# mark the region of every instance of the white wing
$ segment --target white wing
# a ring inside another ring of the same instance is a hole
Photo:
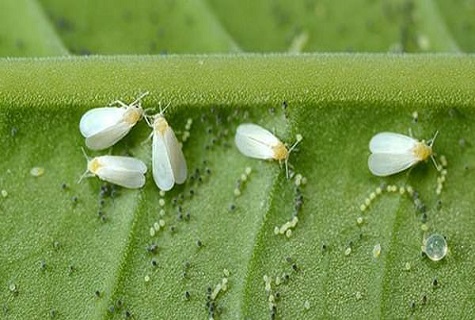
[[[374,153],[369,156],[368,163],[369,170],[376,176],[386,176],[394,174],[402,171],[407,169],[417,163],[418,161],[412,153]]]
[[[174,179],[176,184],[181,184],[186,181],[187,175],[187,167],[183,152],[181,146],[176,137],[171,127],[168,127],[164,135],[164,139],[170,164],[173,172]]]
[[[126,110],[125,108],[109,107],[105,107],[103,108],[98,108],[92,109],[86,112],[82,117],[80,121],[80,131],[83,136],[87,138],[102,131],[123,121],[123,117]]]
[[[123,156],[113,156],[107,155],[98,157],[100,165],[104,167],[121,168],[121,170],[132,171],[137,171],[143,174],[146,173],[147,169],[146,165],[140,160],[136,158]]]
[[[96,175],[101,179],[123,187],[128,188],[141,188],[145,183],[145,177],[143,173],[139,171],[129,170],[124,169],[119,167],[114,167],[104,166],[97,170]]]
[[[374,153],[391,153],[389,154],[406,153],[411,152],[412,148],[418,143],[418,141],[408,136],[396,133],[386,132],[381,132],[372,137],[369,145],[370,151]]]
[[[277,145],[281,141],[267,130],[257,125],[253,124],[242,124],[238,126],[235,137],[235,143],[240,152],[249,157],[261,159],[274,159],[274,151],[272,147]]]
[[[100,150],[105,149],[113,145],[124,137],[131,129],[133,125],[123,121],[120,122],[105,128],[101,131],[87,137],[86,140],[86,145],[89,149],[94,150]]]
[[[153,135],[152,150],[152,161],[153,177],[156,184],[158,188],[164,191],[170,190],[174,186],[175,180],[173,170],[170,160],[169,154],[165,139],[158,131],[154,131]],[[165,129],[169,131],[169,128]]]

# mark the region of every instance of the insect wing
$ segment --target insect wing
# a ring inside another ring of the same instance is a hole
[[[157,131],[153,132],[152,153],[152,161],[153,177],[156,184],[161,190],[166,191],[170,190],[174,186],[175,180],[173,170],[168,152],[168,150],[165,139],[166,131],[163,136]],[[166,130],[170,130],[168,127]]]
[[[112,107],[106,107],[102,108],[98,108],[92,109],[86,112],[82,117],[79,125],[81,134],[86,138],[96,134],[123,121],[123,117],[126,109],[122,108]]]
[[[274,151],[272,147],[277,145],[281,141],[272,134],[272,133],[265,129],[257,125],[253,124],[241,124],[237,129],[235,137],[235,143],[240,152],[249,157],[261,159],[274,159]]]
[[[175,183],[180,184],[186,180],[187,176],[187,167],[185,158],[182,150],[181,145],[178,141],[171,127],[168,127],[164,135],[164,140],[169,160],[173,173]]]
[[[405,153],[374,153],[369,156],[368,163],[369,170],[376,176],[386,176],[394,174],[402,171],[407,169],[417,163],[418,161],[412,153],[407,152]]]
[[[142,172],[136,171],[125,170],[117,167],[101,167],[97,172],[97,176],[101,179],[120,186],[133,189],[136,188],[141,188],[145,183],[145,177]]]
[[[100,165],[99,169],[96,171],[96,175],[101,179],[127,188],[141,188],[145,183],[145,178],[144,174],[147,169],[144,163],[140,160],[131,157],[113,156],[103,156],[98,158]]]
[[[413,147],[418,143],[418,141],[408,136],[396,133],[388,132],[381,132],[372,137],[369,145],[370,151],[374,153],[388,153],[393,154],[410,152]]]
[[[132,126],[131,124],[121,121],[116,124],[106,128],[103,130],[86,138],[86,145],[89,149],[94,150],[99,150],[107,148],[113,145],[124,137],[131,130]]]
[[[114,167],[119,167],[125,170],[133,171],[137,171],[143,174],[146,173],[147,169],[146,165],[140,160],[136,158],[123,156],[102,156],[98,158],[100,159],[101,166]]]

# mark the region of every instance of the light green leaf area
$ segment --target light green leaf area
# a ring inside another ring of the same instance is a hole
[[[472,318],[475,310],[470,280],[475,264],[471,238],[475,227],[472,217],[474,160],[475,59],[471,56],[441,55],[399,56],[361,55],[282,55],[131,57],[103,57],[0,61],[0,142],[4,150],[0,167],[0,238],[1,246],[0,298],[2,319],[84,318],[91,319],[134,317],[138,319],[165,318],[266,319],[275,311],[277,318]],[[189,169],[187,181],[162,196],[152,180],[150,130],[142,120],[126,138],[107,152],[86,152],[91,156],[107,153],[133,155],[145,161],[150,169],[143,190],[128,190],[106,185],[95,177],[77,182],[87,166],[81,150],[85,143],[77,127],[82,114],[90,108],[103,106],[117,99],[129,102],[146,90],[151,94],[142,100],[145,109],[170,104],[165,115],[180,141],[187,130],[190,136],[182,145]],[[430,160],[389,178],[374,177],[367,168],[368,144],[374,133],[390,130],[427,140],[439,132],[433,147],[439,164],[446,158],[446,174],[437,171]],[[248,158],[239,153],[233,143],[236,127],[242,122],[254,122],[268,129],[290,146],[299,134],[304,138],[288,158],[292,178],[287,180],[283,163]],[[420,254],[424,238],[436,232],[446,237],[450,253],[438,263]],[[299,217],[290,234],[274,234],[275,227],[282,227],[295,216]],[[398,191],[376,193],[378,187],[395,185]],[[417,199],[399,191],[410,186],[418,193]],[[35,167],[45,168],[42,176],[33,176],[29,171]],[[296,187],[296,174],[302,175],[307,182]],[[374,246],[381,245],[380,255],[373,254]],[[217,290],[225,277],[226,290]],[[367,198],[370,203],[364,211],[360,210]]]
[[[285,51],[294,52],[335,51],[419,52],[430,51],[456,51],[457,48],[439,15],[438,7],[430,1],[334,1],[330,0],[318,1],[254,1],[250,0],[233,2],[214,0],[209,0],[212,7],[230,33],[246,51]],[[249,32],[249,26],[255,28],[256,32]],[[455,14],[458,9],[451,9],[451,13]],[[445,2],[451,6],[451,2]]]
[[[350,1],[276,1],[272,0],[258,1],[218,1],[214,0],[188,1],[142,1],[112,0],[100,1],[24,0],[16,2],[9,0],[10,6],[4,11],[13,28],[26,32],[31,29],[30,19],[22,19],[18,28],[15,16],[31,16],[32,7],[40,7],[42,18],[49,17],[48,23],[54,27],[59,37],[70,52],[80,55],[130,53],[144,54],[232,52],[242,51],[259,52],[322,52],[335,51],[398,52],[473,51],[471,25],[474,20],[473,5],[468,1],[456,6],[450,1],[370,1],[366,0]],[[26,42],[22,37],[16,35],[16,45]],[[21,55],[16,47],[11,47],[16,55]],[[24,34],[29,38],[34,34]]]
[[[4,0],[0,2],[0,56],[27,56],[31,57],[50,56],[65,55],[69,52],[64,46],[42,9],[35,0]]]
[[[0,259],[0,318],[5,319],[199,319],[432,318],[475,318],[475,306],[471,279],[475,264],[471,235],[475,228],[472,217],[474,160],[475,59],[470,55],[379,55],[375,54],[269,55],[166,55],[176,53],[360,51],[371,52],[473,52],[475,14],[473,1],[328,1],[249,1],[5,0],[0,3],[0,56],[30,57],[101,54],[143,54],[134,56],[0,60],[0,142],[4,149],[0,169]],[[95,177],[80,179],[85,170],[84,141],[77,127],[84,112],[119,99],[128,103],[147,90],[151,93],[142,101],[149,114],[170,103],[165,115],[182,144],[188,167],[188,180],[162,196],[152,180],[150,129],[142,120],[125,139],[106,152],[86,151],[91,157],[106,154],[131,155],[144,160],[149,169],[144,189],[129,190],[108,184]],[[389,178],[377,178],[368,171],[368,142],[374,134],[390,130],[428,141],[438,132],[433,155],[444,171],[437,171],[430,160]],[[300,134],[304,138],[291,154],[288,163],[290,179],[286,178],[286,163],[245,158],[234,146],[234,135],[238,124],[251,121],[269,129],[290,147]],[[424,239],[436,232],[446,237],[449,254],[436,263],[421,252]]]
[[[71,2],[59,0],[38,0],[43,5],[51,20],[55,24],[57,32],[71,51],[77,54],[123,54],[127,53],[146,54],[227,52],[240,51],[238,46],[207,7],[205,1],[138,1],[132,2],[125,0],[116,1],[112,0],[101,1],[85,0]]]
[[[447,28],[456,42],[463,51],[472,52],[475,50],[475,1],[450,1],[438,0],[432,2],[439,7],[440,17],[443,17],[440,25],[447,25]]]

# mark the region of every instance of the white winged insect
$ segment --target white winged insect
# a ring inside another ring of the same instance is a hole
[[[160,110],[160,113],[157,114],[149,119],[145,117],[146,121],[153,130],[152,135],[152,168],[154,181],[159,189],[165,191],[171,190],[175,183],[180,184],[184,183],[187,177],[187,167],[186,162],[181,145],[177,139],[172,128],[170,127],[163,114],[165,110]]]
[[[250,123],[246,123],[238,126],[235,137],[235,143],[240,152],[246,156],[259,159],[272,159],[280,161],[285,161],[286,171],[287,177],[289,177],[288,162],[289,155],[302,139],[302,135],[297,135],[297,141],[288,149],[277,137],[267,130],[255,124]]]
[[[86,145],[89,149],[96,150],[100,150],[105,149],[113,145],[125,136],[131,129],[142,117],[144,112],[141,106],[141,99],[149,93],[145,92],[134,101],[128,105],[119,100],[111,103],[120,105],[120,107],[111,107],[95,108],[88,111],[81,118],[79,127],[82,135],[86,138]]]
[[[135,189],[136,188],[141,188],[145,183],[145,174],[147,170],[146,165],[141,160],[131,157],[107,155],[90,158],[85,154],[87,161],[87,171],[80,177],[79,183],[84,177],[97,176],[102,180],[127,188]]]
[[[369,144],[369,148],[372,153],[369,157],[368,162],[369,169],[375,176],[388,176],[405,170],[422,161],[424,161],[431,157],[437,169],[439,168],[434,159],[432,147],[437,135],[437,132],[428,144],[424,141],[419,141],[411,137],[397,133],[387,132],[382,132],[373,136]]]

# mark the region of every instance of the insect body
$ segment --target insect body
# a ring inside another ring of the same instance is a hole
[[[145,178],[144,174],[146,173],[147,169],[145,165],[141,160],[131,157],[105,155],[107,156],[100,156],[90,159],[88,157],[87,170],[80,179],[86,176],[97,176],[102,180],[127,188],[139,188],[143,186],[145,182]]]
[[[143,116],[143,110],[140,101],[149,92],[146,92],[129,105],[119,101],[114,102],[122,107],[108,107],[91,109],[82,116],[79,127],[82,135],[86,138],[86,146],[90,149],[95,150],[99,150],[107,148],[113,145],[125,136],[131,129]]]
[[[163,111],[153,117],[153,122],[148,124],[153,128],[152,137],[153,135],[152,150],[152,160],[153,178],[158,188],[164,191],[169,191],[175,184],[182,184],[186,180],[187,174],[187,166],[181,146],[171,128],[163,115]]]
[[[422,161],[427,160],[430,156],[434,162],[432,146],[435,140],[437,133],[428,145],[425,141],[419,141],[411,137],[397,133],[387,132],[384,132],[374,135],[370,142],[369,147],[372,154],[369,156],[368,163],[369,170],[376,176],[388,176],[405,170]],[[437,164],[435,164],[437,169]]]
[[[235,143],[240,152],[246,156],[259,159],[272,159],[281,161],[285,161],[287,175],[288,177],[288,165],[287,165],[289,154],[302,139],[302,138],[299,134],[296,143],[289,149],[274,135],[267,130],[257,125],[249,123],[245,123],[238,126],[235,137]]]

